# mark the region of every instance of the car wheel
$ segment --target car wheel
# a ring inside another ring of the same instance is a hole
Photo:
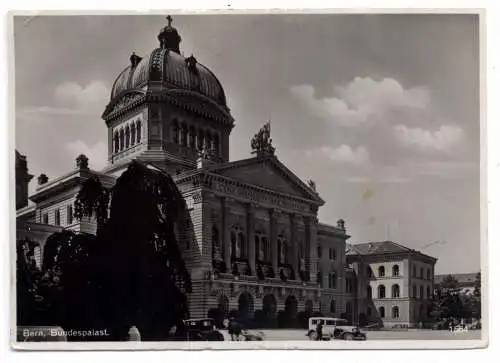
[[[344,335],[344,340],[353,340],[353,335],[348,333]]]
[[[309,333],[309,339],[313,341],[316,340],[317,340],[317,333],[313,331]]]

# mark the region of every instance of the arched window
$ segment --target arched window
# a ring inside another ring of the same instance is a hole
[[[336,313],[336,302],[335,300],[331,300],[330,305],[330,312],[332,313]]]
[[[194,127],[192,125],[189,130],[189,147],[193,149],[196,149],[196,132]]]
[[[217,227],[213,225],[212,230],[212,259],[218,261],[222,260],[222,253],[221,249],[219,231]]]
[[[269,261],[271,260],[270,251],[270,245],[267,236],[262,236],[261,241],[261,246],[263,253],[264,261]]]
[[[187,126],[183,123],[182,122],[181,128],[180,145],[182,146],[186,146],[187,144]]]
[[[235,231],[233,230],[232,229],[230,233],[231,247],[231,257],[232,259],[236,258],[239,254],[239,251],[237,251],[237,236]]]
[[[281,264],[286,264],[287,262],[287,242],[283,234],[282,234],[278,236],[277,240],[278,244],[279,262]]]
[[[378,269],[378,276],[380,277],[384,277],[385,275],[385,268],[384,266],[380,266]]]
[[[136,141],[136,128],[135,123],[132,123],[131,128],[131,146],[135,145]]]
[[[137,142],[138,143],[142,142],[141,141],[142,131],[141,126],[141,122],[139,119],[136,123],[136,130],[137,136],[136,134]]]
[[[298,249],[298,260],[299,270],[301,271],[305,271],[306,269],[305,262],[304,245],[302,241],[301,240],[298,244],[299,248]]]
[[[180,130],[178,121],[175,119],[174,118],[172,125],[171,134],[172,138],[172,142],[175,144],[179,144],[179,130]]]
[[[255,248],[257,260],[265,262],[269,262],[270,258],[270,252],[268,240],[266,235],[262,230],[255,232]]]
[[[424,279],[424,269],[422,268],[420,268],[420,279]]]
[[[125,129],[125,148],[129,148],[130,144],[130,129],[128,125],[127,125]]]
[[[331,271],[329,275],[329,288],[332,289],[336,289],[337,287],[337,276],[336,271]]]
[[[245,237],[242,231],[241,230],[238,234],[238,242],[240,254],[240,258],[246,258],[247,256],[247,249],[245,239]]]
[[[400,296],[400,288],[398,284],[394,284],[393,286],[392,284],[392,297],[395,298],[399,298]]]
[[[395,319],[399,319],[399,308],[398,306],[394,306],[392,309],[392,318]]]
[[[199,130],[198,134],[197,143],[197,148],[198,150],[206,148],[205,147],[205,139],[204,135],[203,130]]]
[[[423,299],[424,297],[424,287],[422,286],[420,286],[420,296],[419,294],[420,299]]]
[[[369,286],[367,286],[367,297],[368,299],[372,299],[372,288],[369,284]]]
[[[380,318],[385,318],[385,308],[383,307],[379,307],[379,314]]]
[[[216,155],[219,156],[220,156],[220,146],[219,142],[220,142],[218,134],[215,134],[214,137],[214,150]]]
[[[431,280],[431,274],[429,269],[427,269],[427,280]]]
[[[211,133],[207,131],[205,138],[206,149],[207,148],[209,150],[213,150],[212,137]]]
[[[368,265],[366,269],[367,277],[369,278],[373,277],[373,272],[371,267],[369,266]]]
[[[427,286],[427,298],[430,298],[431,296],[431,290],[429,286]]]
[[[415,298],[417,297],[417,289],[416,285],[413,285],[412,288],[412,297]]]
[[[234,226],[231,230],[230,237],[231,235],[231,254],[232,258],[236,258],[237,259],[242,258],[246,258],[247,254],[247,250],[244,235],[243,229],[239,226]]]
[[[392,275],[395,276],[399,276],[399,265],[394,265],[392,268]]]
[[[379,285],[378,288],[378,298],[385,298],[386,296],[386,290],[384,285]]]
[[[119,152],[120,148],[119,137],[119,133],[115,131],[114,136],[114,151],[115,153]]]
[[[125,148],[125,133],[123,127],[120,131],[120,151],[124,150]]]

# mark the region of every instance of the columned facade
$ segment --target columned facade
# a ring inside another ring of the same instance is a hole
[[[170,22],[158,35],[160,45],[143,58],[132,53],[129,65],[119,73],[111,87],[110,100],[102,115],[108,134],[108,164],[102,171],[81,168],[48,182],[44,179],[31,199],[34,204],[32,222],[59,225],[64,220],[61,227],[95,234],[95,224],[91,221],[77,221],[72,218],[72,206],[81,180],[96,175],[107,187],[111,187],[132,161],[137,160],[160,169],[171,175],[186,201],[189,213],[176,223],[176,231],[181,250],[191,273],[193,292],[189,295],[190,313],[193,318],[206,316],[216,310],[226,316],[233,314],[247,320],[263,319],[275,323],[280,316],[295,317],[300,313],[319,312],[324,296],[334,299],[339,290],[335,287],[321,287],[317,279],[319,257],[317,252],[319,239],[344,246],[348,236],[344,228],[318,224],[318,209],[326,203],[317,193],[314,182],[305,183],[277,159],[271,140],[269,121],[249,140],[253,155],[246,159],[229,162],[229,140],[234,124],[222,85],[213,73],[193,56],[185,58],[180,51],[180,36]],[[23,172],[23,159],[18,157],[20,164],[18,198],[20,207],[26,205],[24,181],[31,177]],[[335,268],[325,261],[320,269],[325,276]],[[343,252],[339,253],[340,259],[345,262]],[[338,269],[338,277],[344,274]]]

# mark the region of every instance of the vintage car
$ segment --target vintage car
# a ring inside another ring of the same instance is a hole
[[[327,317],[310,317],[308,326],[309,324],[307,335],[310,340],[317,340],[317,326],[321,321],[323,324],[322,335],[321,340],[339,339],[340,340],[366,340],[366,334],[360,331],[358,327],[349,324],[347,320],[343,319]]]
[[[175,338],[176,340],[199,341],[224,341],[224,335],[216,329],[214,320],[210,318],[204,318],[202,319],[188,319],[183,321],[184,325],[182,329],[177,330]]]
[[[239,340],[248,341],[263,341],[264,339],[264,333],[259,331],[254,331],[243,329],[241,333],[242,339]]]

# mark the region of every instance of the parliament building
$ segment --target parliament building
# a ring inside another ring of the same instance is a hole
[[[227,104],[224,89],[214,73],[192,56],[185,58],[180,51],[181,38],[168,16],[168,24],[158,34],[159,46],[146,56],[131,54],[129,65],[121,71],[112,86],[110,100],[102,115],[108,130],[108,165],[102,170],[91,170],[85,161],[78,160],[75,169],[60,177],[48,180],[44,175],[38,177],[38,187],[27,205],[27,185],[31,178],[22,155],[16,152],[16,177],[19,185],[17,210],[18,238],[23,236],[41,243],[36,256],[42,256],[44,240],[49,234],[65,228],[95,234],[95,224],[90,220],[76,220],[73,216],[73,204],[81,182],[95,175],[110,188],[133,160],[140,160],[163,170],[171,175],[186,200],[190,216],[188,223],[178,223],[176,232],[192,281],[192,293],[188,294],[191,318],[206,317],[211,309],[221,309],[226,315],[233,311],[251,319],[258,310],[273,320],[281,310],[291,317],[301,312],[314,312],[329,316],[345,316],[357,321],[360,313],[368,314],[364,287],[361,298],[357,293],[360,276],[348,265],[346,243],[349,238],[344,221],[340,218],[335,226],[318,222],[318,211],[325,203],[318,193],[312,181],[305,183],[293,173],[276,157],[268,123],[264,125],[250,141],[252,152],[246,160],[229,161],[229,138],[235,123]],[[380,311],[375,306],[368,320],[376,320]],[[401,312],[402,317],[407,324],[415,319]],[[435,260],[419,256],[433,268]],[[409,290],[406,285],[398,293],[398,298]],[[401,275],[408,268],[401,265]],[[361,256],[354,264],[362,263]]]

